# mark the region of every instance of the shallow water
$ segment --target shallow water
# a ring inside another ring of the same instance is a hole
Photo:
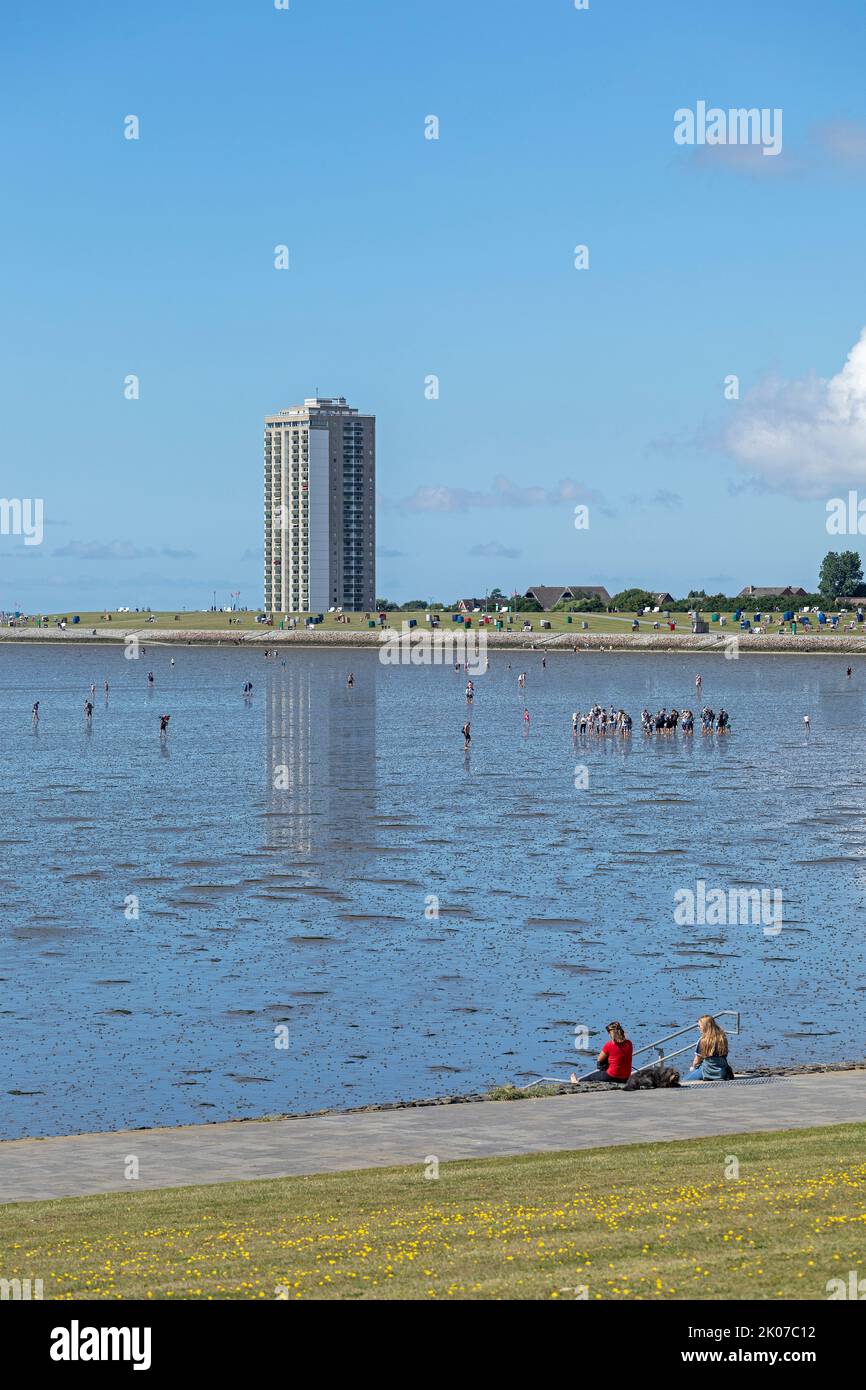
[[[807,1062],[866,1056],[862,911],[866,878],[866,664],[846,680],[846,658],[557,653],[493,653],[489,673],[476,678],[471,757],[463,758],[464,678],[449,668],[384,668],[373,651],[294,650],[274,662],[244,649],[149,648],[140,661],[126,660],[121,649],[0,645],[0,691],[6,713],[6,744],[0,779],[0,1040],[5,1063],[0,1090],[0,1135],[6,1137],[211,1120],[476,1090],[495,1082],[589,1069],[574,1045],[576,1025],[589,1028],[594,1053],[612,1016],[643,1044],[712,1010],[741,1009],[744,1033],[731,1044],[736,1065]],[[674,922],[674,892],[709,887],[781,889],[783,930],[767,935],[761,924],[692,927]],[[704,699],[733,718],[729,737],[644,739],[638,728],[641,707],[695,705],[695,670],[703,670]],[[596,700],[629,708],[638,726],[631,739],[572,741],[571,712]],[[82,705],[92,680],[98,685],[92,730],[86,730]],[[528,730],[515,680],[527,670]],[[168,742],[157,737],[159,713],[172,713]],[[588,768],[588,787],[575,788],[575,765]],[[34,733],[29,708],[38,697],[43,718]]]

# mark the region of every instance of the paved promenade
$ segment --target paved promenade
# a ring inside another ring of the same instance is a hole
[[[766,1082],[637,1092],[595,1093],[512,1102],[461,1104],[261,1122],[246,1122],[0,1142],[0,1203],[69,1196],[422,1163],[429,1154],[441,1161],[648,1142],[866,1121],[866,1070],[772,1078]],[[129,1156],[138,1158],[140,1177],[132,1183],[124,1175]]]

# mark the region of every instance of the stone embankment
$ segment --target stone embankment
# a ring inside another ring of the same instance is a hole
[[[573,1084],[548,1083],[543,1086],[527,1088],[509,1084],[485,1092],[439,1095],[431,1097],[369,1104],[344,1110],[327,1109],[311,1112],[296,1112],[267,1117],[271,1119],[299,1119],[325,1115],[370,1113],[423,1108],[434,1106],[506,1102],[552,1095],[577,1095],[583,1093],[611,1093],[611,1083],[590,1081]],[[754,1079],[776,1077],[795,1077],[858,1071],[866,1071],[866,1061],[820,1064],[806,1064],[781,1067],[758,1067],[736,1071],[737,1079]],[[689,1061],[688,1056],[683,1064],[680,1058],[670,1064],[684,1076],[688,1073]],[[236,1122],[242,1124],[248,1121],[241,1120]]]
[[[841,655],[866,652],[866,636],[825,632],[755,635],[730,629],[697,635],[685,632],[620,633],[582,632],[492,632],[481,628],[489,650],[512,649],[576,652],[698,652],[722,656],[731,652],[730,639],[737,638],[736,652],[739,657],[753,652],[792,654],[817,653]],[[397,630],[328,629],[283,631],[267,628],[238,631],[126,627],[98,628],[0,628],[0,641],[118,644],[135,634],[144,645],[201,645],[214,646],[379,648],[384,639],[405,636]],[[447,639],[466,637],[473,647],[480,629],[456,626],[439,631]],[[412,643],[429,636],[426,629],[415,629]]]

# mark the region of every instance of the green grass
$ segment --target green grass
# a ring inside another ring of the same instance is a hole
[[[425,1154],[409,1167],[22,1204],[0,1207],[0,1277],[42,1278],[45,1298],[233,1298],[551,1299],[585,1295],[592,1299],[825,1299],[827,1281],[863,1268],[866,1249],[866,1124],[747,1135],[502,1159],[441,1163],[438,1179],[425,1179]]]
[[[561,1094],[561,1087],[557,1085],[535,1085],[531,1089],[516,1086],[510,1083],[505,1083],[501,1085],[491,1087],[487,1093],[487,1099],[494,1101],[512,1101],[530,1099]]]
[[[60,613],[47,615],[49,624],[53,626],[55,619],[65,617],[70,623],[68,630],[72,630],[71,619],[74,614],[80,616],[80,627],[89,630],[94,629],[106,632],[156,628],[235,631],[239,629],[261,631],[268,630],[255,621],[256,612],[231,614],[202,611],[171,610],[152,613],[156,620],[153,624],[148,621],[150,614],[144,612],[112,613],[110,622],[103,618],[103,610],[89,613],[73,607]],[[30,627],[35,626],[31,618]]]
[[[70,608],[63,614],[49,615],[49,625],[59,616],[70,618],[76,613],[80,616],[82,629],[103,631],[163,628],[178,630],[196,630],[236,632],[252,630],[264,634],[272,629],[255,622],[255,612],[232,614],[175,610],[155,613],[156,623],[149,623],[147,613],[113,614],[110,622],[103,618],[102,612],[84,612]],[[540,620],[551,621],[551,633],[567,633],[576,637],[584,630],[581,625],[585,620],[590,632],[629,634],[634,614],[573,614],[569,625],[566,613],[516,614],[512,624],[505,623],[505,631],[521,632],[524,620],[531,621],[533,633],[541,634]],[[319,630],[356,631],[368,629],[364,614],[349,614],[349,623],[337,623],[335,615],[326,614]],[[389,613],[388,623],[399,628],[402,621],[415,618],[420,629],[427,628],[424,610],[419,612]],[[641,633],[652,633],[654,621],[659,623],[661,632],[668,631],[666,620],[657,614],[639,618]],[[688,614],[676,613],[672,615],[677,633],[688,634],[692,631]],[[740,630],[729,612],[724,632],[732,633]],[[446,630],[458,627],[446,613],[441,627]],[[710,614],[705,614],[711,632],[719,631],[719,624],[710,622]],[[778,632],[780,614],[774,614],[776,620],[769,630]],[[478,626],[478,615],[471,615],[473,628]],[[830,630],[819,628],[816,622],[812,631]]]

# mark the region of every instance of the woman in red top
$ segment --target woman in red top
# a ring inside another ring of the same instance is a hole
[[[603,1047],[597,1058],[599,1072],[588,1080],[623,1084],[629,1079],[632,1069],[633,1045],[627,1038],[621,1023],[615,1021],[606,1026],[610,1039]],[[571,1081],[576,1082],[576,1075],[572,1074]]]

